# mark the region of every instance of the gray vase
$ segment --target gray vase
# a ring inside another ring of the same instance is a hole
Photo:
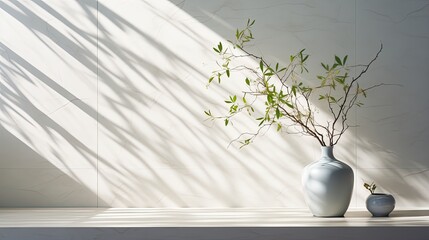
[[[340,217],[344,215],[349,206],[353,190],[354,176],[352,168],[346,164],[336,159],[333,154],[333,146],[322,147],[322,154],[319,160],[310,164],[305,167],[302,177],[303,188],[306,202],[313,215],[317,217]]]
[[[367,199],[366,200],[366,206],[369,212],[375,217],[388,217],[388,215],[392,212],[395,207],[395,200],[393,196],[389,194],[377,193],[372,193],[374,194],[369,195]]]

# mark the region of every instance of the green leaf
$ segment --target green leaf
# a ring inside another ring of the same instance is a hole
[[[278,71],[279,65],[279,63],[276,63],[276,65],[275,70]]]
[[[280,131],[282,127],[282,125],[278,123],[277,127],[277,131]]]
[[[326,98],[324,97],[326,96],[320,95],[318,100],[322,100]]]
[[[212,115],[210,111],[209,109],[208,111],[204,111],[205,114],[209,116],[213,116]]]
[[[267,97],[267,99],[268,103],[272,103],[273,102],[273,98],[272,94],[268,94]]]
[[[250,86],[250,81],[247,77],[245,80],[246,84]]]
[[[303,62],[304,62],[308,59],[309,55],[306,55],[302,61]]]
[[[329,65],[324,65],[326,64],[322,63],[321,64],[326,71],[329,71]]]
[[[226,73],[227,77],[230,77],[230,70],[228,69],[227,68]]]
[[[297,86],[295,85],[293,85],[291,89],[294,95],[295,96],[296,96],[296,92]]]
[[[238,34],[238,36],[237,40],[241,39],[243,37],[244,31],[243,29],[242,32],[241,30]],[[245,41],[243,40],[242,40],[243,42]]]
[[[261,71],[263,71],[263,67],[264,65],[262,60],[260,60],[260,64],[259,64]]]
[[[288,107],[293,109],[294,107],[292,104],[286,101],[284,102]]]
[[[232,102],[236,102],[237,98],[237,96],[235,94],[232,99]]]
[[[213,81],[214,77],[213,75],[212,77],[210,77],[208,82],[211,83]]]
[[[229,100],[232,104],[234,101],[232,96],[229,96]]]
[[[343,92],[344,90],[346,92],[349,87],[348,84],[344,84],[343,88]]]
[[[336,81],[341,84],[344,84],[345,80],[344,76],[337,76],[336,78],[335,76],[335,81]]]
[[[215,52],[220,53],[220,51],[218,49],[214,48],[213,49]]]
[[[280,108],[276,108],[276,117],[278,120],[281,116],[281,113],[279,109]]]
[[[309,72],[307,68],[304,66],[303,65],[303,69],[308,73]]]
[[[250,144],[251,142],[251,138],[247,139],[244,139],[246,140],[239,142],[243,145],[239,147],[241,148],[240,149]]]
[[[340,58],[339,57],[335,55],[335,60],[338,65],[342,66],[343,65]]]
[[[301,91],[304,93],[309,92],[311,92],[313,89],[309,87],[301,87]]]
[[[290,56],[290,62],[293,62],[295,58],[295,56],[291,55]]]
[[[343,59],[343,63],[342,61],[343,65],[345,65],[348,57],[348,55],[346,55]]]
[[[242,100],[245,105],[247,102],[246,98],[243,96]]]
[[[229,121],[229,119],[227,117],[224,121],[226,127],[228,125]]]
[[[222,44],[223,43],[219,42],[218,47],[219,52],[222,52],[223,46],[222,48]]]

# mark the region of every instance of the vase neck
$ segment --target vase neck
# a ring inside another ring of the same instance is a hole
[[[324,159],[335,159],[334,155],[333,154],[333,146],[322,146],[321,149],[321,158]]]

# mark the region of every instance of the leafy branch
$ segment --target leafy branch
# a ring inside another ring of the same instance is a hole
[[[374,194],[374,192],[376,188],[376,184],[375,183],[367,184],[369,183],[364,183],[364,187],[368,190],[369,190],[371,194]]]
[[[210,110],[204,112],[211,119],[223,119],[225,126],[229,125],[237,114],[245,112],[254,117],[258,124],[258,130],[254,133],[244,133],[232,141],[238,141],[244,146],[249,144],[258,136],[262,129],[275,125],[278,132],[285,128],[287,133],[298,133],[313,137],[323,146],[333,146],[338,142],[350,126],[348,122],[348,114],[353,107],[360,107],[364,104],[359,99],[367,96],[367,92],[384,84],[373,85],[365,88],[360,86],[359,81],[379,56],[383,48],[383,44],[368,64],[351,66],[347,64],[348,56],[340,57],[335,55],[331,63],[321,63],[323,74],[319,75],[309,85],[303,81],[303,74],[308,73],[307,64],[309,56],[304,49],[290,56],[286,65],[278,62],[271,64],[263,57],[250,52],[247,48],[247,44],[253,40],[252,28],[256,20],[249,19],[244,30],[237,29],[235,33],[235,39],[226,45],[221,42],[212,49],[219,55],[218,69],[214,70],[208,81],[208,86],[214,81],[221,85],[223,79],[230,78],[233,72],[245,73],[244,79],[245,87],[239,94],[230,95],[228,99],[224,100],[230,110],[223,116],[214,116]],[[255,116],[254,104],[259,100],[263,100],[265,107],[262,116]],[[327,109],[330,116],[326,122],[321,123],[319,118],[320,110],[317,106],[321,106]],[[249,58],[257,62],[257,67],[250,64],[242,64],[240,59]],[[358,69],[358,74],[354,77],[350,75],[351,69]]]

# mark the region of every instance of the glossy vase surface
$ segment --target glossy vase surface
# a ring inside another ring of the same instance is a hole
[[[340,217],[344,215],[349,206],[352,194],[354,182],[354,176],[352,168],[346,164],[336,159],[333,154],[333,146],[322,147],[322,151],[321,158],[305,167],[302,177],[303,188],[306,202],[313,215],[317,217]]]

